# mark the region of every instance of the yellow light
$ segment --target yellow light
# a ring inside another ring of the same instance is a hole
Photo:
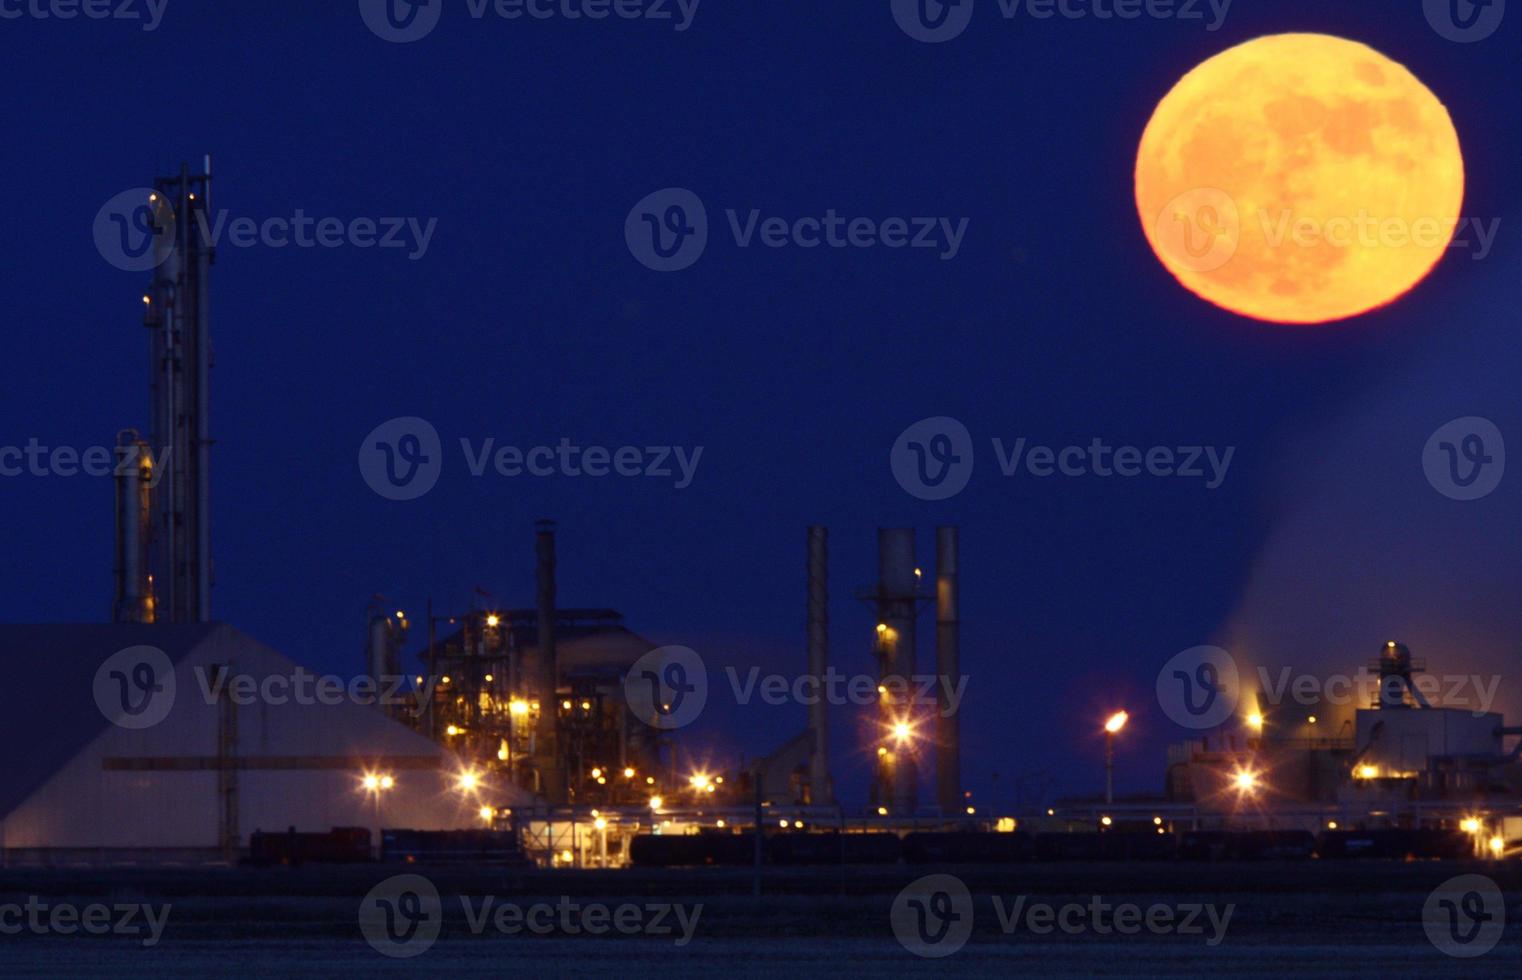
[[[421,686],[424,682],[424,679],[420,674],[416,678],[416,683]]]
[[[446,735],[453,736],[460,734],[461,730],[455,725],[451,724],[446,727]]]
[[[530,706],[533,711],[537,711],[540,710],[540,702],[537,700],[532,701]]]
[[[1357,778],[1365,780],[1371,780],[1377,778],[1378,774],[1377,766],[1365,764],[1358,767],[1357,772]]]
[[[800,829],[804,828],[804,821],[800,819],[795,821],[795,826]]]
[[[508,761],[510,754],[510,750],[506,739],[501,739],[497,753],[498,761]]]
[[[1465,832],[1474,835],[1480,833],[1482,826],[1480,821],[1475,818],[1467,818],[1461,822],[1461,829]]]
[[[451,683],[451,679],[448,675],[442,676],[442,683],[447,685],[447,684]]]
[[[885,747],[879,746],[877,749],[877,754],[880,756],[887,756],[888,751]]]
[[[704,791],[710,794],[714,793],[716,790],[715,784],[709,783],[704,787]]]
[[[1049,807],[1046,812],[1047,816],[1055,816],[1055,810]]]
[[[1119,732],[1126,724],[1129,718],[1128,712],[1122,710],[1115,713],[1108,718],[1104,727],[1106,732],[1113,734]]]
[[[1250,793],[1256,790],[1259,782],[1257,774],[1248,769],[1241,769],[1233,774],[1233,782],[1238,792],[1243,793]]]
[[[562,703],[562,709],[567,710],[571,710],[573,704],[568,700],[564,700]]]
[[[1505,847],[1505,841],[1503,837],[1499,836],[1492,836],[1489,841],[1489,847],[1491,852],[1498,857],[1502,855]]]
[[[1112,825],[1114,820],[1109,816],[1102,816],[1101,821],[1101,825],[1108,827]]]
[[[1010,833],[1015,831],[1016,827],[1016,822],[1014,818],[1008,817],[1000,817],[997,821],[995,827],[996,831],[1002,833]]]
[[[392,776],[387,775],[380,778],[379,787],[383,790],[388,790],[394,787],[395,781]]]
[[[591,706],[590,701],[581,701],[581,709],[584,711],[590,710]]]
[[[498,626],[500,622],[499,617],[495,614],[489,614],[486,618],[486,623],[488,627],[494,628]]]
[[[1337,830],[1339,825],[1337,821],[1333,820],[1328,821],[1327,828],[1330,830]]]
[[[876,630],[879,634],[883,634],[887,632],[888,628],[885,623],[878,623],[876,626]]]
[[[560,855],[562,863],[572,863],[574,860],[574,856],[570,850],[563,850]]]
[[[605,785],[607,781],[605,777],[598,777],[596,781],[599,785]]]
[[[634,769],[631,767],[627,767],[623,770],[623,774],[625,778],[633,778],[636,774]]]
[[[886,816],[888,812],[887,808],[883,806],[879,806],[877,809],[877,814],[880,816]]]
[[[607,826],[606,818],[598,817],[594,821],[595,828],[599,830],[605,830]]]
[[[911,734],[910,726],[904,722],[896,722],[893,727],[893,734],[895,739],[900,742],[907,741]]]
[[[491,674],[486,674],[485,677],[486,682],[490,683],[494,681],[494,676]]]
[[[1253,712],[1247,716],[1247,724],[1253,729],[1261,731],[1264,726],[1264,718],[1261,713]]]
[[[969,806],[965,808],[968,815],[975,815],[976,811],[974,806]]]
[[[703,774],[694,774],[689,781],[692,786],[697,789],[703,788],[708,781],[708,777]]]
[[[363,788],[369,791],[374,791],[378,789],[380,784],[379,776],[371,775],[365,775],[362,781]]]
[[[789,821],[785,818],[779,820],[779,826],[785,829],[789,827]]]
[[[652,810],[659,810],[662,806],[664,801],[659,795],[650,797],[649,805]]]
[[[148,295],[144,295],[142,298],[143,303],[146,305],[151,305],[151,299]]]
[[[1159,816],[1154,816],[1153,821],[1154,825],[1161,826],[1163,822],[1162,818]]]
[[[1308,724],[1313,725],[1317,724],[1318,720],[1317,716],[1312,715],[1307,718]]]
[[[494,817],[494,809],[489,806],[482,806],[478,812],[482,820],[490,822]]]
[[[727,825],[724,819],[721,818],[717,820],[716,825],[718,828],[722,829]]]
[[[724,780],[724,776],[717,776],[713,781],[718,784],[723,784]]]
[[[602,777],[602,771],[600,768],[594,767],[591,771],[592,778],[596,779]]]
[[[402,610],[397,610],[394,616],[398,619],[405,619],[405,614]]]
[[[522,700],[514,699],[509,702],[509,708],[510,714],[517,716],[523,716],[527,714],[529,710],[529,705]]]
[[[653,776],[647,776],[646,781],[647,785],[652,785],[656,782]]]
[[[479,785],[479,776],[473,771],[465,771],[460,774],[458,780],[459,787],[462,791],[471,792],[475,791]]]

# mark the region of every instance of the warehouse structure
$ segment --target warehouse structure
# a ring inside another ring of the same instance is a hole
[[[169,625],[128,624],[0,626],[0,657],[10,664],[28,664],[28,691],[48,691],[47,698],[15,697],[7,707],[0,753],[0,849],[7,863],[234,861],[245,851],[253,831],[327,831],[334,827],[367,828],[378,841],[379,824],[428,830],[480,827],[482,806],[510,807],[525,801],[528,794],[481,779],[461,779],[465,771],[453,752],[373,708],[374,693],[361,686],[319,676],[229,625],[212,623]]]

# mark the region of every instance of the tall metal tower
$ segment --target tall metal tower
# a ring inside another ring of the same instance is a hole
[[[178,175],[157,178],[146,206],[154,231],[154,276],[143,297],[145,326],[150,330],[151,437],[147,447],[128,438],[119,439],[119,455],[131,444],[135,453],[156,453],[147,469],[160,471],[149,494],[150,520],[140,521],[139,483],[122,487],[124,468],[141,474],[141,468],[119,466],[117,619],[180,623],[209,621],[211,614],[210,453],[209,388],[212,359],[210,337],[210,272],[215,253],[209,238],[212,223],[211,158],[207,155],[202,174],[191,174],[185,164]],[[121,539],[126,529],[147,524],[146,564],[134,559],[142,544]]]

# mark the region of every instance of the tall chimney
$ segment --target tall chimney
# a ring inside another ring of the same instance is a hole
[[[937,527],[936,590],[937,630],[936,634],[938,711],[936,719],[937,797],[942,813],[947,816],[960,813],[964,804],[960,779],[959,719],[952,713],[948,692],[957,685],[960,677],[959,655],[958,528],[954,526]]]
[[[536,728],[536,745],[537,765],[541,778],[540,792],[552,803],[562,802],[565,793],[556,742],[558,711],[558,670],[556,648],[556,574],[555,523],[549,519],[536,522],[537,584],[537,640],[532,675],[541,706]]]
[[[914,528],[880,528],[878,532],[879,556],[879,583],[878,588],[880,672],[882,677],[895,679],[896,688],[890,688],[899,702],[906,702],[914,693],[911,678],[915,672],[917,589]],[[890,739],[893,745],[885,775],[888,793],[895,811],[900,814],[912,813],[918,805],[916,751],[917,733],[903,741]],[[886,732],[893,732],[895,723],[915,723],[911,704],[891,704],[884,698],[882,723]]]
[[[816,692],[823,692],[828,658],[828,529],[822,526],[809,526],[807,533],[807,632],[809,672],[816,680]],[[820,695],[810,707],[810,727],[813,737],[813,749],[810,762],[810,801],[816,805],[830,805],[834,803],[828,761],[828,716],[826,699]]]

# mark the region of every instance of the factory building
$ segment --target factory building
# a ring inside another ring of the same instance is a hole
[[[367,704],[374,696],[363,686],[317,676],[282,654],[225,624],[0,625],[0,657],[10,664],[28,664],[28,690],[49,692],[46,698],[15,697],[7,707],[7,735],[0,743],[0,851],[6,864],[236,861],[255,832],[325,832],[334,827],[365,828],[378,840],[378,826],[438,830],[480,827],[482,806],[509,807],[527,802],[529,794],[482,779],[462,786],[462,763],[451,751]]]
[[[1403,644],[1389,640],[1366,669],[1373,689],[1362,704],[1331,703],[1326,697],[1270,703],[1262,699],[1221,730],[1171,749],[1167,792],[1171,801],[1194,804],[1198,813],[1236,822],[1271,815],[1282,822],[1302,821],[1311,829],[1340,826],[1459,826],[1483,812],[1515,814],[1522,799],[1522,741],[1507,752],[1504,739],[1522,734],[1522,728],[1507,727],[1501,714],[1463,706],[1430,704],[1417,680],[1426,669]]]

